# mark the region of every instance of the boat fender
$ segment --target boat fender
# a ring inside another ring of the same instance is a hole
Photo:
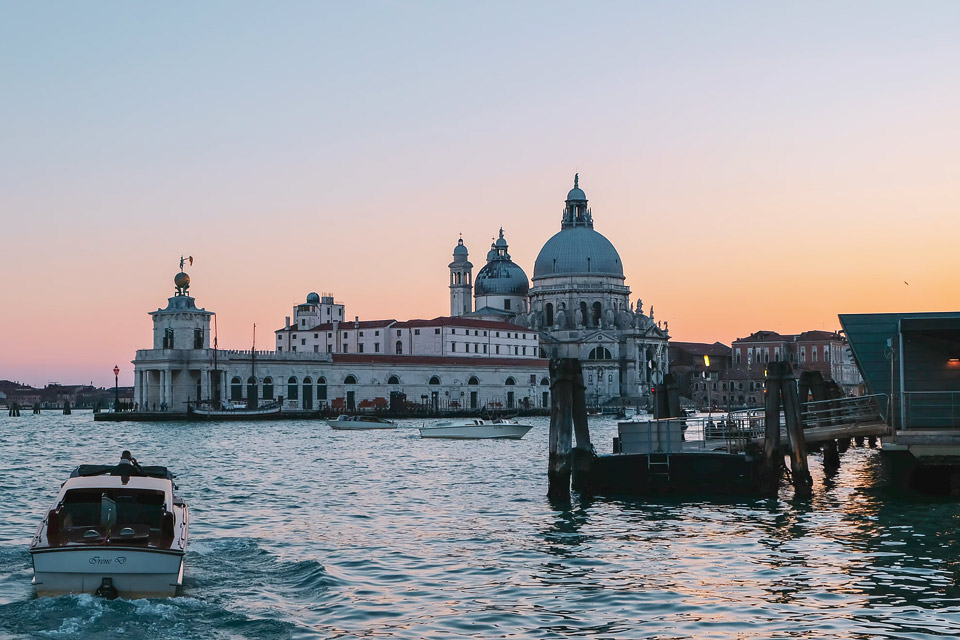
[[[112,600],[118,597],[118,591],[113,584],[112,578],[108,577],[103,577],[101,584],[97,589],[95,593],[96,596]]]

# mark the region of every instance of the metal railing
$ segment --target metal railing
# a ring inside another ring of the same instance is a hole
[[[846,425],[882,421],[880,408],[887,405],[888,398],[887,394],[876,394],[855,397],[809,402],[801,406],[801,417],[804,429],[809,428]]]
[[[960,429],[960,392],[905,392],[901,394],[902,402],[902,422],[901,429]]]

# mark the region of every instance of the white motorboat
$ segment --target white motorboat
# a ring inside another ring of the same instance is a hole
[[[62,486],[53,507],[46,515],[33,539],[30,549],[34,568],[33,584],[39,596],[53,596],[71,593],[88,593],[110,598],[118,596],[128,598],[174,596],[183,581],[183,563],[188,537],[188,507],[174,492],[173,475],[164,467],[121,464],[116,466],[80,465]]]
[[[533,426],[522,424],[515,420],[498,419],[494,420],[472,419],[462,419],[464,420],[446,421],[420,427],[421,438],[474,439],[521,439]]]
[[[382,418],[374,416],[358,415],[350,415],[342,414],[335,420],[327,420],[327,424],[332,428],[338,430],[359,430],[382,429],[395,429],[396,425],[392,421]]]

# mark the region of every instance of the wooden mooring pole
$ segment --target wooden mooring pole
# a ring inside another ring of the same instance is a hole
[[[780,471],[783,461],[783,452],[780,441],[780,409],[783,408],[791,459],[791,475],[796,494],[802,496],[811,495],[812,481],[807,464],[805,440],[803,432],[797,382],[789,362],[776,361],[768,364],[765,385],[766,400],[765,405],[765,442],[761,486],[766,493],[774,492],[779,481]]]
[[[574,395],[578,380],[582,381],[582,372],[578,358],[552,358],[549,365],[551,385],[551,413],[549,438],[548,485],[548,498],[556,500],[569,499],[570,493],[571,459],[572,435],[574,416]],[[584,423],[586,418],[584,405]]]
[[[795,493],[800,496],[809,496],[812,491],[812,478],[809,472],[806,451],[806,446],[801,417],[796,380],[793,375],[792,369],[789,363],[776,363],[781,365],[781,395],[791,456],[791,472]]]
[[[776,372],[768,367],[765,382],[765,421],[764,458],[761,470],[761,491],[765,494],[775,494],[779,485],[780,473],[783,462],[783,454],[780,444],[780,380]]]

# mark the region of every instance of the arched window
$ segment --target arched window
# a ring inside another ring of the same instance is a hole
[[[440,378],[437,376],[432,376],[429,380],[428,384],[431,385],[439,385],[440,383]]]
[[[357,380],[355,376],[352,375],[348,375],[344,380],[344,384],[347,385],[352,385],[357,384]]]
[[[475,376],[471,376],[468,382],[468,385],[479,385],[479,381],[477,377]]]
[[[398,340],[395,345],[395,352],[397,355],[401,355],[403,351],[402,348],[402,341]]]
[[[327,400],[327,385],[326,381],[324,377],[318,377],[317,384],[317,400]]]
[[[238,377],[233,377],[231,380],[231,401],[242,401],[242,390],[241,379]]]
[[[551,384],[550,383],[549,379],[545,377],[546,378],[542,378],[540,382],[540,385],[544,386],[548,386]]]
[[[508,377],[505,382],[506,385],[512,386],[516,384],[516,380],[512,377]]]
[[[297,400],[299,397],[299,389],[297,383],[297,379],[294,375],[288,378],[287,400]]]
[[[580,305],[580,309],[582,321],[582,326],[587,326],[588,322],[588,310],[587,303],[581,300]]]
[[[602,313],[602,306],[600,302],[596,302],[593,304],[592,325],[594,327],[599,327],[601,319]]]
[[[604,347],[598,346],[593,349],[589,354],[588,359],[591,360],[612,360],[612,355],[610,351]]]
[[[274,390],[273,381],[271,377],[265,377],[263,383],[263,400],[274,400]]]
[[[393,376],[390,376],[387,382],[388,385],[399,385],[400,383],[399,377],[395,375],[391,375]]]
[[[254,399],[258,398],[257,381],[255,377],[251,376],[247,378],[247,399]]]
[[[553,326],[554,322],[554,307],[552,303],[547,303],[545,306],[545,326],[549,327]]]

